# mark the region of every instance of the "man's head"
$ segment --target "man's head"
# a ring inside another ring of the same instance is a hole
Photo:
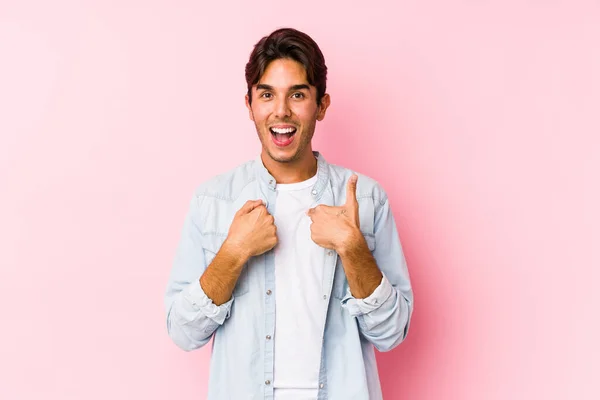
[[[252,87],[257,84],[264,73],[270,62],[279,59],[290,59],[302,64],[305,70],[308,83],[317,88],[317,104],[320,104],[322,98],[326,91],[327,68],[325,64],[324,56],[317,44],[311,37],[304,33],[291,28],[284,28],[274,31],[269,35],[264,37],[256,44],[245,69],[245,74],[248,91],[249,101],[252,102]]]
[[[312,158],[312,148],[310,144],[317,121],[323,119],[330,102],[329,95],[325,93],[327,68],[322,54],[317,44],[307,35],[294,29],[285,28],[277,30],[260,40],[255,46],[246,67],[246,78],[248,89],[246,100],[250,118],[254,122],[263,147],[263,155],[278,163],[287,163]]]

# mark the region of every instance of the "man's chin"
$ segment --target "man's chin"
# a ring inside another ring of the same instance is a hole
[[[295,162],[302,158],[302,154],[306,151],[306,147],[301,145],[299,147],[295,144],[293,144],[288,148],[283,149],[275,147],[264,147],[263,145],[263,150],[271,160],[280,163],[287,164]]]
[[[268,153],[270,158],[274,161],[281,163],[290,163],[298,159],[297,154],[289,155],[280,155],[278,156],[271,153]]]

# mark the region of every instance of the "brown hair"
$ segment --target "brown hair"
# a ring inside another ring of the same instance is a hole
[[[327,69],[323,55],[317,44],[311,37],[304,33],[295,29],[289,28],[281,28],[264,37],[255,45],[245,69],[245,76],[247,84],[249,101],[252,102],[251,90],[253,85],[257,84],[270,62],[279,59],[286,58],[294,60],[298,62],[304,66],[309,84],[316,87],[317,91],[317,104],[320,104],[322,98],[326,90],[326,81]]]

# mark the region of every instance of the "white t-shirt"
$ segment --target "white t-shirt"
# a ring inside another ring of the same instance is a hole
[[[315,400],[318,393],[320,360],[325,316],[321,291],[325,250],[312,241],[310,233],[311,220],[306,214],[307,209],[316,206],[310,192],[317,180],[317,175],[305,181],[291,184],[280,184],[276,186],[277,195],[274,216],[278,239],[278,243],[274,249],[275,261],[276,307],[274,342],[274,400]]]

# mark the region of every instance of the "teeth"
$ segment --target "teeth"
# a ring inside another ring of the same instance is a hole
[[[296,129],[292,127],[288,128],[271,128],[271,129],[274,133],[281,134],[289,134],[295,132]]]

